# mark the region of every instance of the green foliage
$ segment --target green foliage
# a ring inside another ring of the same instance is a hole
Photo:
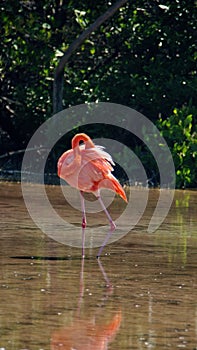
[[[158,122],[158,126],[160,129],[163,136],[166,140],[171,150],[175,165],[177,178],[177,187],[180,188],[180,187],[184,188],[190,186],[195,186],[197,183],[196,181],[197,177],[197,126],[195,120],[195,116],[196,115],[192,114],[197,112],[194,108],[184,106],[180,109],[175,108],[172,115],[164,120],[161,117]]]
[[[67,107],[83,103],[99,101],[119,103],[136,109],[158,125],[172,150],[177,172],[177,186],[196,186],[194,166],[196,162],[194,125],[195,121],[196,91],[197,82],[196,73],[196,47],[194,38],[196,33],[196,16],[194,0],[165,0],[165,6],[156,1],[137,0],[134,2],[130,1],[115,14],[111,19],[107,21],[81,45],[80,49],[71,57],[65,71],[64,106]],[[109,8],[109,2],[101,0],[94,2],[71,0],[56,1],[52,0],[28,1],[2,0],[0,7],[1,34],[0,49],[1,110],[0,115],[0,126],[10,137],[15,148],[24,148],[32,134],[40,124],[52,115],[52,86],[55,67],[66,50],[78,36],[84,30]],[[153,168],[151,172],[156,174],[157,170],[145,147],[135,141],[130,147],[143,159],[143,164]],[[191,106],[187,113],[182,106]],[[111,131],[112,138],[117,134]]]

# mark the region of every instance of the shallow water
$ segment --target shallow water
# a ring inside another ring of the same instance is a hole
[[[158,190],[151,190],[147,207],[142,217],[135,227],[121,239],[107,246],[99,262],[96,258],[98,248],[87,248],[85,261],[81,259],[81,249],[64,245],[53,240],[45,234],[34,224],[24,204],[20,184],[0,183],[0,242],[1,246],[0,257],[0,349],[23,349],[36,350],[45,349],[100,350],[135,349],[139,350],[150,349],[197,349],[197,240],[197,191],[176,191],[172,207],[164,222],[155,233],[148,234],[147,229],[158,195]],[[80,220],[80,213],[66,204],[60,193],[60,188],[48,186],[47,193],[55,208],[62,216],[67,215],[81,236]],[[98,215],[88,214],[88,223],[94,230],[105,221],[102,213]],[[115,218],[124,205],[121,200],[116,199],[110,208],[110,212]]]

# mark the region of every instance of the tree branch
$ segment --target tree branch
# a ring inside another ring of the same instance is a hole
[[[63,95],[64,68],[70,57],[84,41],[86,39],[90,36],[90,34],[99,28],[102,23],[103,23],[113,15],[119,8],[125,4],[128,0],[119,0],[112,6],[103,14],[99,17],[98,17],[94,23],[89,26],[85,31],[81,33],[77,39],[70,45],[61,59],[55,71],[54,77],[53,92],[53,112],[54,114],[58,112],[63,109],[62,103]]]

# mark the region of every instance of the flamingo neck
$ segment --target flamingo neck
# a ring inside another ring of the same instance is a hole
[[[95,147],[94,143],[93,142],[88,135],[84,134],[85,133],[81,133],[76,135],[75,135],[72,140],[72,149],[76,152],[74,153],[79,153],[79,142],[82,141],[85,143],[85,147],[86,149],[89,148]]]

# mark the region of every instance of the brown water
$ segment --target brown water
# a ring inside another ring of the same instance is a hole
[[[87,249],[85,261],[81,260],[81,250],[60,244],[54,241],[44,234],[35,226],[26,209],[19,184],[1,183],[0,188],[0,242],[1,246],[0,257],[0,349],[34,350],[57,349],[81,350],[132,349],[142,350],[147,349],[197,349],[197,210],[197,191],[176,191],[173,205],[164,222],[154,234],[148,234],[146,229],[158,196],[158,191],[151,189],[148,206],[142,218],[135,228],[122,239],[106,247],[100,265],[95,257],[98,249]],[[70,220],[79,224],[81,220],[80,215],[66,207],[62,199],[58,207],[62,214],[69,209]],[[59,188],[48,186],[47,191],[50,198],[57,205],[59,196]],[[90,224],[94,223],[93,215],[89,220]],[[110,210],[113,216],[113,205]],[[114,211],[118,208],[114,204]],[[79,236],[81,231],[79,226]]]

